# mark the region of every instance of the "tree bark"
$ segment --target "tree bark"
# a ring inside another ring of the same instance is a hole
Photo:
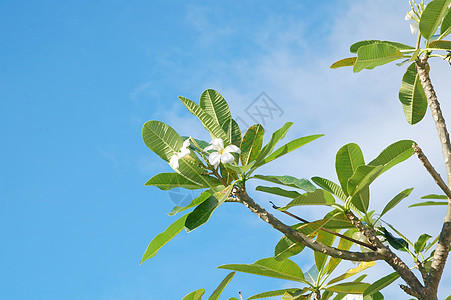
[[[444,118],[434,89],[429,75],[428,56],[424,56],[416,60],[416,65],[418,74],[427,99],[428,105],[431,111],[442,147],[442,151],[444,158],[448,181],[448,189],[451,185],[451,142]],[[451,244],[451,199],[448,197],[448,207],[433,259],[430,272],[426,280],[426,286],[425,288],[428,299],[437,299],[438,286],[448,257],[450,242]]]

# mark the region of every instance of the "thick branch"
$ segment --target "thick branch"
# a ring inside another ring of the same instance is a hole
[[[237,192],[237,196],[246,207],[247,207],[260,218],[277,230],[281,232],[294,242],[304,244],[315,251],[323,253],[329,256],[351,261],[370,261],[383,260],[384,256],[378,252],[366,252],[364,253],[347,251],[327,246],[310,238],[303,234],[295,230],[291,227],[285,224],[268,212],[249,197],[244,189],[242,189]]]
[[[416,61],[417,71],[427,99],[428,105],[430,108],[442,146],[442,152],[444,156],[446,171],[447,171],[448,187],[451,187],[451,142],[444,118],[442,114],[438,100],[429,76],[428,67],[427,56],[424,56]],[[429,297],[433,297],[436,298],[439,283],[442,276],[449,251],[449,246],[451,242],[451,202],[448,198],[448,206],[443,225],[433,259],[431,267],[426,283],[426,291]]]
[[[430,174],[432,176],[434,180],[437,184],[448,197],[450,200],[451,198],[451,191],[443,180],[440,175],[434,168],[431,164],[428,159],[425,155],[422,150],[418,145],[414,144],[412,146],[415,152],[422,163],[426,169]]]

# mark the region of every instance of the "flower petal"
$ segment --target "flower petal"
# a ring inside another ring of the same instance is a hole
[[[233,163],[234,161],[234,156],[231,154],[227,152],[225,152],[225,153],[221,155],[221,162],[224,163]]]
[[[419,26],[418,22],[412,22],[414,23],[410,23],[410,28],[412,35],[416,35],[416,34],[419,30]]]
[[[217,150],[224,149],[224,144],[222,139],[220,138],[216,139],[214,139],[210,142],[210,146],[211,145],[217,146],[216,147]]]
[[[179,158],[177,154],[177,153],[173,155],[170,159],[169,163],[171,167],[175,170],[177,170],[179,168],[179,164],[178,162]]]
[[[413,19],[412,16],[414,13],[412,9],[411,11],[406,14],[405,19],[405,20],[409,20]]]
[[[181,149],[182,149],[186,148],[190,146],[190,138],[186,139],[183,143],[183,145]]]
[[[186,148],[182,148],[180,152],[177,153],[177,155],[180,159],[181,158],[190,154],[190,150]]]
[[[221,159],[221,155],[217,152],[214,152],[210,154],[208,159],[210,164],[214,166],[220,165],[219,164]]]
[[[239,148],[235,145],[231,145],[227,146],[224,150],[224,152],[228,153],[233,152],[240,154],[241,154],[241,152],[240,148]]]

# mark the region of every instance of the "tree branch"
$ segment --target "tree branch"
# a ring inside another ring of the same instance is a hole
[[[451,191],[441,177],[439,173],[436,172],[436,171],[425,155],[422,150],[418,145],[414,144],[412,146],[415,152],[422,163],[428,172],[430,173],[434,180],[437,184],[448,197],[450,200],[451,196]]]
[[[444,118],[442,114],[436,94],[430,79],[429,73],[428,56],[424,56],[416,60],[416,65],[418,74],[427,99],[428,105],[431,111],[442,147],[442,151],[444,158],[448,181],[448,187],[451,187],[451,142]],[[437,298],[437,292],[439,283],[442,276],[449,251],[449,246],[451,242],[451,200],[449,197],[447,211],[437,245],[428,277],[426,281],[426,291],[429,297]]]
[[[383,254],[379,252],[366,252],[364,253],[347,251],[327,246],[308,237],[285,224],[269,213],[259,205],[246,193],[245,189],[239,189],[236,194],[240,201],[261,219],[272,226],[272,227],[281,232],[294,242],[304,244],[315,251],[323,253],[329,256],[351,261],[370,261],[383,260],[384,258]]]

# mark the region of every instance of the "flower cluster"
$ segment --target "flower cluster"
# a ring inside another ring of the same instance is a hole
[[[231,153],[236,153],[240,154],[241,150],[235,145],[230,145],[224,148],[224,143],[222,139],[218,138],[211,141],[209,146],[206,147],[202,150],[206,153],[211,150],[216,150],[209,154],[208,161],[211,165],[216,167],[221,163],[233,163],[235,158]],[[191,151],[187,148],[190,146],[190,142],[191,136],[186,140],[185,140],[179,152],[174,153],[171,157],[169,163],[171,167],[176,171],[179,167],[179,160],[189,155]]]

